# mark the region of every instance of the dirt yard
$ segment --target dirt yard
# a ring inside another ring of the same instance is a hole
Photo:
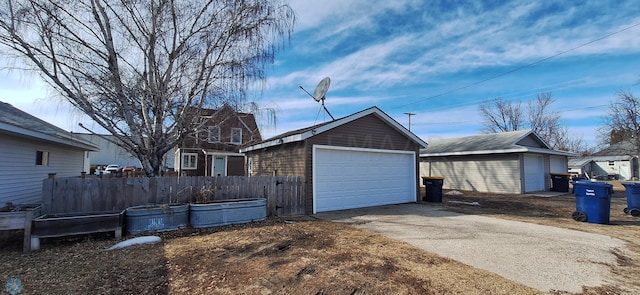
[[[116,243],[111,237],[104,235],[83,236],[72,239],[42,239],[42,250],[26,255],[21,254],[21,236],[17,232],[5,237],[0,243],[0,291],[9,279],[16,278],[21,280],[22,291],[17,294],[540,294],[535,290],[509,281],[494,274],[419,250],[407,244],[389,239],[378,234],[356,229],[347,225],[306,218],[271,218],[264,222],[216,228],[204,231],[188,229],[159,234],[164,238],[162,244],[137,246],[114,251],[101,251]],[[625,215],[626,200],[623,187],[617,184],[611,211],[611,226],[575,222],[571,217],[576,205],[573,196],[543,197],[516,195],[492,195],[468,193],[462,196],[445,196],[442,204],[426,204],[426,206],[440,206],[452,211],[498,217],[604,234],[627,241],[633,253],[618,254],[618,265],[611,266],[619,281],[612,285],[584,290],[582,294],[632,294],[633,290],[640,290],[640,230],[640,219]],[[479,202],[481,206],[471,206],[449,201]]]

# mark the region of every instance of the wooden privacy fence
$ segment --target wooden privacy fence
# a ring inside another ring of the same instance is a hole
[[[84,178],[75,177],[61,178],[51,178],[43,180],[43,214],[91,212],[122,210],[132,206],[151,204],[193,203],[195,198],[202,197],[212,200],[219,200],[243,198],[267,198],[267,214],[272,215],[292,215],[305,213],[304,190],[304,177],[300,176],[255,177],[239,176],[220,177],[200,176],[191,177],[175,177],[101,178],[94,177]]]

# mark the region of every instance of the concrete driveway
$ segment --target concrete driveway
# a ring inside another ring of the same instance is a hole
[[[612,276],[608,265],[616,265],[616,257],[610,252],[614,249],[622,249],[626,246],[623,241],[607,236],[553,227],[475,215],[467,215],[444,211],[439,208],[418,204],[403,204],[341,211],[317,213],[318,218],[341,222],[351,223],[356,227],[377,232],[393,239],[400,240],[427,251],[438,254],[478,268],[490,271],[513,281],[547,292],[554,290],[572,292],[582,292],[582,286],[599,286],[605,284]]]

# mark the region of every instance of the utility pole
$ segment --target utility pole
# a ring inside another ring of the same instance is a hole
[[[409,115],[408,116],[408,130],[411,131],[411,116],[417,115],[415,113],[411,113],[407,112],[403,114]]]

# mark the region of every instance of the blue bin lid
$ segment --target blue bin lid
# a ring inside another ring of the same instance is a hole
[[[611,188],[614,186],[610,184],[603,182],[585,181],[575,181],[573,186],[578,185],[589,186],[604,187]]]
[[[640,182],[626,182],[621,184],[626,187],[628,186],[632,187],[636,186],[640,186]]]

